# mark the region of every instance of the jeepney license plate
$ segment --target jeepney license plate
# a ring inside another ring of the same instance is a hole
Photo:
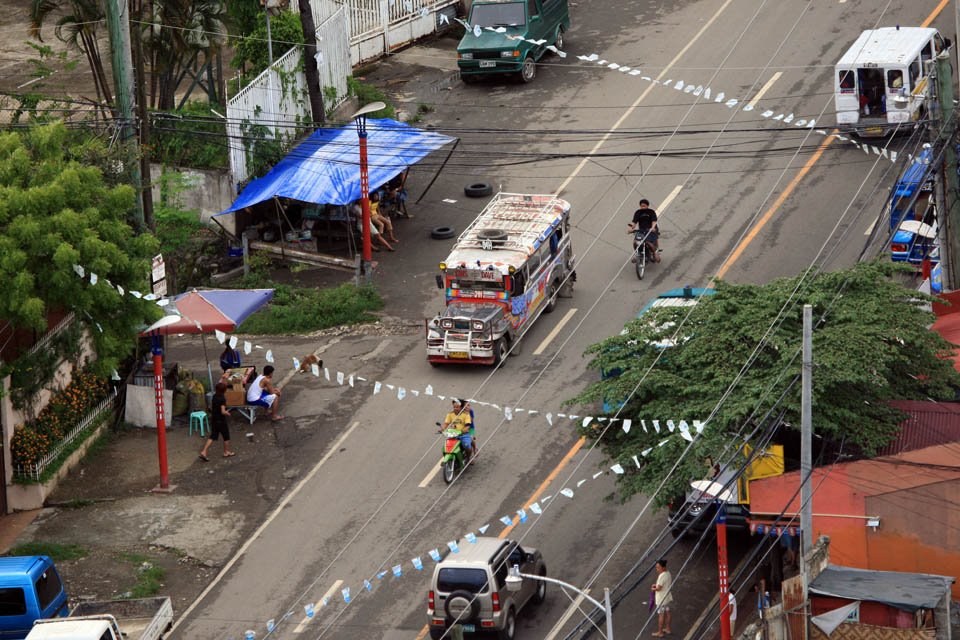
[[[462,627],[464,632],[468,633],[472,633],[476,631],[476,629],[475,625],[471,624],[463,624]]]
[[[482,68],[491,68],[496,66],[496,61],[492,60],[483,60],[479,61],[479,67]]]
[[[865,132],[866,135],[883,135],[883,127],[879,126],[866,127]]]
[[[466,352],[451,352],[449,356],[450,358],[461,359],[468,359],[470,355]]]

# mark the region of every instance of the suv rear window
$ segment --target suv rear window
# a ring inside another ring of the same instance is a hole
[[[0,588],[0,617],[5,616],[20,616],[26,614],[26,606],[24,590],[21,588]]]
[[[437,591],[444,593],[449,593],[458,590],[463,590],[473,593],[482,593],[487,591],[488,583],[486,570],[478,568],[442,568],[439,573],[437,583]]]
[[[49,569],[41,575],[35,584],[39,606],[42,611],[48,607],[59,595],[62,590],[62,584],[55,570]]]

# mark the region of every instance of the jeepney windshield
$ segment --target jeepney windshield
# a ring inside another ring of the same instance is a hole
[[[507,3],[473,4],[470,23],[482,27],[493,27],[524,26],[526,22],[524,7],[522,2]]]
[[[449,278],[449,288],[455,289],[470,290],[504,291],[503,281],[492,281],[488,280],[482,281],[464,280],[456,278]]]

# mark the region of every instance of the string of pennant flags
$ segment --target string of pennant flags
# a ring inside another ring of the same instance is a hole
[[[551,427],[559,420],[579,421],[581,427],[586,428],[593,423],[620,422],[624,432],[629,433],[634,425],[634,419],[572,414],[559,411],[548,411],[510,406],[473,398],[466,398],[472,405],[490,408],[502,413],[507,422],[522,414],[533,416],[542,415]],[[389,396],[401,401],[409,397],[425,397],[445,401],[461,397],[451,393],[438,393],[430,383],[422,389],[409,388],[403,385],[375,380],[372,384],[372,394]],[[698,419],[689,423],[685,420],[640,419],[639,426],[646,432],[670,434],[677,434],[687,441],[692,441],[695,434],[701,433],[705,424]],[[137,291],[125,291],[122,286],[114,285],[107,279],[102,279],[94,272],[88,272],[80,265],[73,265],[74,272],[81,278],[88,279],[91,285],[105,285],[113,289],[121,296],[129,295],[135,298],[153,302],[159,306],[167,306],[171,300],[151,294],[143,294]],[[346,373],[342,371],[333,371],[328,367],[321,368],[318,363],[310,363],[309,371],[314,377],[355,389],[358,383],[369,383],[368,379],[356,373]],[[214,335],[219,344],[228,344],[231,349],[241,348],[244,354],[249,355],[256,349],[265,351],[264,358],[269,364],[277,364],[272,348],[262,346],[216,329]],[[291,357],[293,370],[302,371],[302,363],[297,357]],[[644,457],[652,448],[641,453]]]
[[[583,62],[596,63],[597,66],[628,75],[665,88],[669,88],[714,102],[723,104],[731,109],[742,103],[740,99],[733,97],[728,98],[724,91],[714,92],[709,86],[697,85],[678,79],[669,79],[662,81],[644,74],[641,69],[625,65],[606,59],[595,53],[587,55],[577,55],[577,59]],[[815,129],[816,119],[797,118],[795,114],[766,109],[760,113],[763,118],[800,128],[814,129],[815,133],[825,137],[833,137],[839,141],[849,143],[866,153],[884,157],[891,162],[896,162],[898,155],[896,151],[860,142],[852,138],[823,129]],[[456,21],[464,26],[467,31],[479,38],[486,31],[502,34],[507,30],[503,27],[483,27],[471,24],[457,17]],[[505,38],[515,41],[522,41],[538,46],[544,45],[547,41],[543,39],[533,40],[517,35],[509,35]],[[568,54],[555,46],[550,45],[545,48],[562,58],[566,58]],[[742,112],[752,112],[757,108],[754,104],[748,103],[742,106]],[[450,22],[446,15],[440,13],[440,22],[444,24]],[[913,161],[913,154],[908,153],[909,160]]]
[[[641,459],[678,436],[690,442],[705,429],[706,423],[700,420],[652,420],[640,419],[639,423],[644,432],[659,434],[663,436],[656,444],[622,462],[616,462],[561,489],[555,494],[544,496],[472,531],[412,558],[406,563],[396,564],[363,581],[352,593],[372,591],[375,584],[391,575],[395,578],[403,578],[406,564],[413,568],[413,573],[425,571],[425,557],[436,563],[442,560],[441,547],[455,554],[460,552],[460,539],[467,544],[477,544],[477,535],[483,536],[497,524],[507,528],[528,522],[531,514],[538,516],[542,514],[545,504],[560,497],[572,499],[584,484],[609,472],[622,476],[631,462],[638,470],[642,465]],[[558,419],[566,419],[584,428],[606,422],[611,424],[618,421],[624,433],[629,433],[634,425],[634,420],[591,415],[587,416],[514,407],[468,397],[472,404],[491,408],[502,413],[505,420],[510,421],[522,413],[532,416],[542,415],[552,427]],[[373,381],[372,393],[402,401],[409,397],[432,398],[443,401],[459,396],[437,393],[429,383],[422,390],[388,382]],[[170,303],[169,299],[132,290],[128,291],[93,272],[89,272],[80,265],[73,265],[76,275],[96,286],[108,286],[120,295],[153,302],[162,308]],[[309,371],[314,377],[352,388],[371,381],[357,374],[338,371],[312,363]],[[276,359],[271,349],[217,330],[215,336],[218,342],[234,349],[241,347],[247,356],[255,349],[264,350],[266,362],[275,363]],[[304,604],[304,614],[309,620],[314,617],[318,609],[330,604],[335,596],[325,596],[321,601]],[[351,587],[341,588],[340,597],[345,604],[352,602]],[[276,619],[269,619],[265,624],[268,633],[272,633],[276,626]],[[293,356],[292,363],[295,370],[300,370],[301,362]],[[254,639],[257,633],[249,629],[244,638]],[[292,611],[285,614],[282,619],[290,618]]]

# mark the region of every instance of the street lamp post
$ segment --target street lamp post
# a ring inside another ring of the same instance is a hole
[[[159,320],[147,329],[146,333],[151,336],[151,347],[153,359],[156,421],[160,478],[160,484],[152,491],[164,493],[169,493],[176,488],[169,485],[168,461],[165,428],[164,387],[162,336],[162,329],[181,320],[181,315],[167,315]]]
[[[364,106],[350,117],[355,120],[359,142],[361,193],[362,225],[362,259],[360,265],[360,274],[358,274],[358,283],[361,274],[368,285],[372,280],[372,270],[371,223],[371,218],[369,196],[369,183],[367,149],[367,137],[366,118],[368,114],[385,109],[386,105],[381,102],[374,102]]]
[[[613,631],[612,610],[609,588],[604,588],[604,603],[599,602],[584,591],[566,582],[545,576],[521,573],[518,565],[514,565],[509,571],[506,580],[506,586],[509,591],[516,592],[520,590],[524,578],[556,584],[560,586],[578,593],[595,606],[605,611],[607,640],[614,640]]]

